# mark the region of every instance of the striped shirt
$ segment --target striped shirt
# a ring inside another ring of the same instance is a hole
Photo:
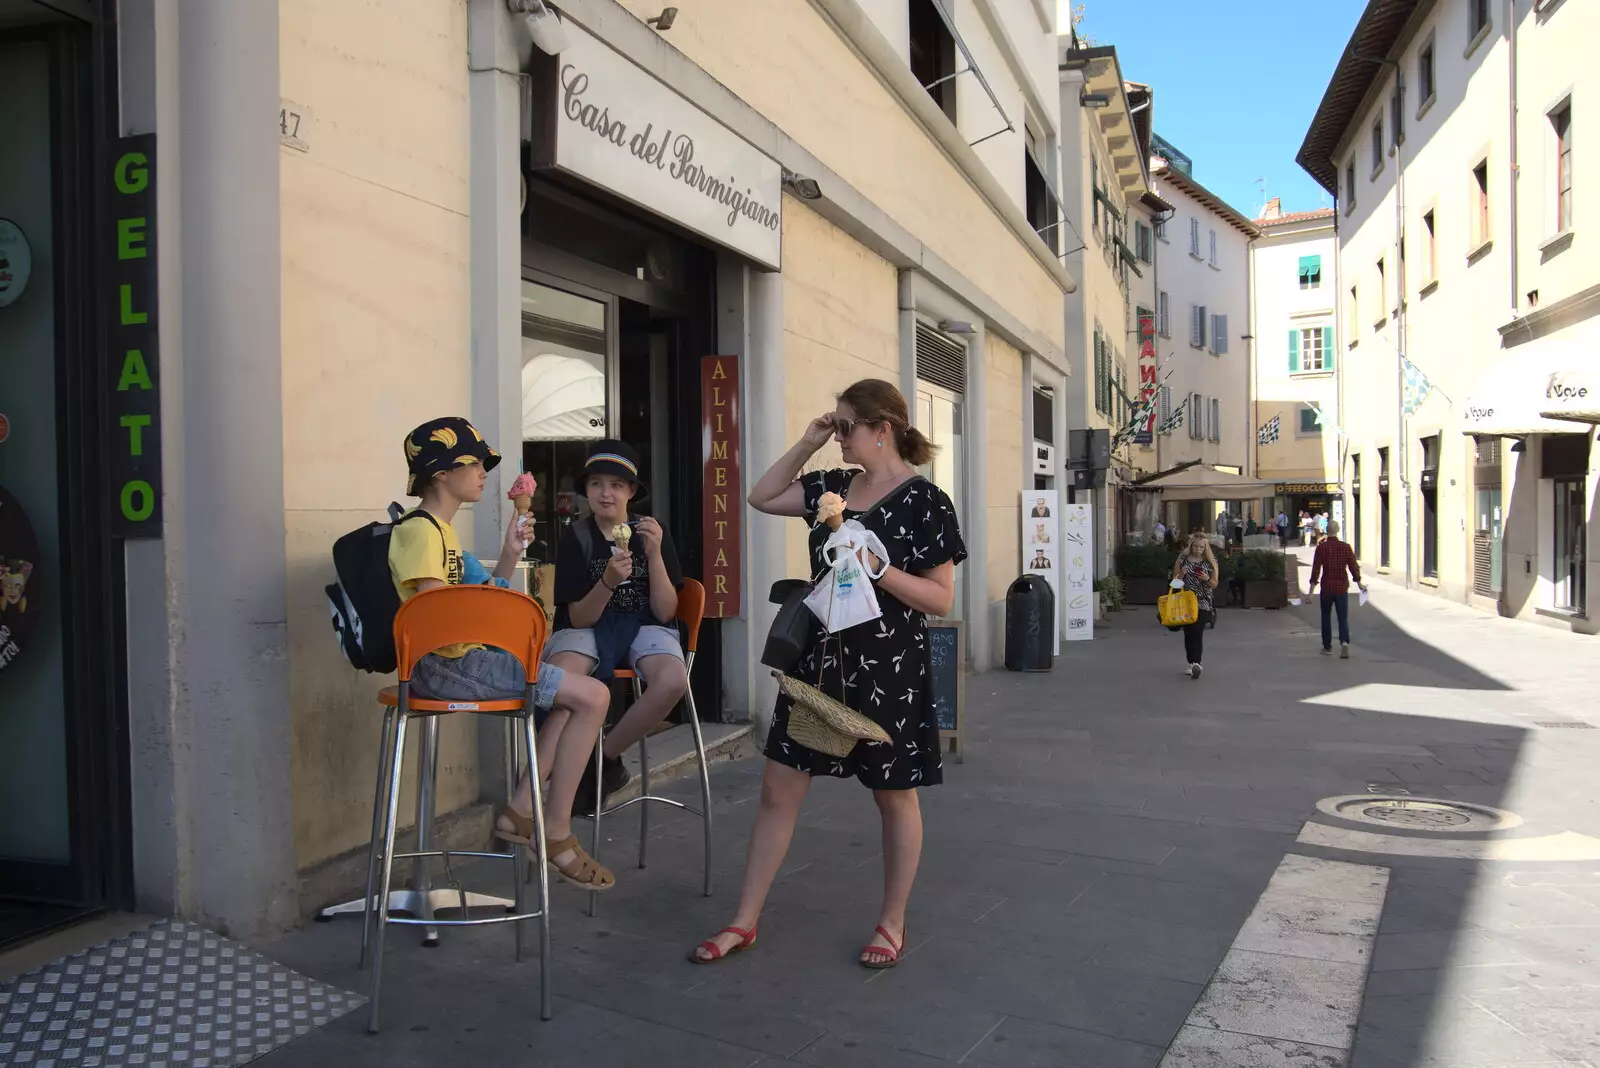
[[[1354,578],[1357,583],[1361,583],[1359,564],[1349,543],[1330,535],[1318,545],[1314,553],[1309,583],[1314,586],[1321,580],[1323,593],[1333,595],[1348,593],[1350,576]]]

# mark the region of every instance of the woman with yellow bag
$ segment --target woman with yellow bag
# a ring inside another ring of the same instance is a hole
[[[1203,632],[1214,617],[1213,593],[1219,582],[1219,568],[1208,537],[1201,532],[1191,534],[1184,552],[1176,560],[1173,572],[1174,586],[1181,581],[1184,590],[1193,593],[1198,603],[1198,619],[1183,626],[1187,671],[1192,679],[1198,679],[1202,672]]]

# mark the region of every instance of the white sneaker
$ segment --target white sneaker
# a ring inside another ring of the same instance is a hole
[[[1341,643],[1340,648],[1340,659],[1348,659],[1350,654],[1349,649],[1349,643]]]
[[[1191,679],[1198,679],[1201,675],[1203,670],[1201,664],[1195,663],[1190,665],[1189,672]]]

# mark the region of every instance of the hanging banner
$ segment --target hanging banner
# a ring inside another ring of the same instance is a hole
[[[1094,574],[1094,557],[1092,505],[1079,503],[1063,505],[1062,542],[1065,584],[1067,592],[1063,615],[1066,641],[1084,641],[1093,639],[1096,595],[1093,588]]]
[[[29,586],[40,560],[38,544],[29,520],[16,500],[0,486],[0,671],[4,671],[26,647],[34,621],[41,613],[40,592],[36,583],[30,591]]]
[[[1153,443],[1157,413],[1153,400],[1159,388],[1156,348],[1156,330],[1154,315],[1140,308],[1137,322],[1139,338],[1139,396],[1142,404],[1146,406],[1149,414],[1135,433],[1133,440],[1138,445],[1147,446]]]
[[[1060,549],[1058,538],[1061,529],[1059,497],[1056,490],[1033,490],[1022,493],[1022,558],[1025,572],[1043,577],[1050,585],[1056,604],[1052,637],[1052,653],[1059,653],[1062,592]]]
[[[156,154],[154,133],[117,140],[109,180],[110,218],[100,246],[108,261],[108,285],[103,294],[106,353],[102,363],[111,412],[119,430],[109,456],[112,532],[123,539],[161,537],[161,476],[156,235]]]
[[[703,540],[703,579],[707,592],[705,616],[709,618],[738,617],[742,610],[742,505],[743,495],[740,464],[739,369],[737,356],[711,356],[702,358],[702,439],[704,443]]]

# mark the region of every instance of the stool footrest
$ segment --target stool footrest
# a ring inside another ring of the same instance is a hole
[[[405,859],[432,858],[466,857],[488,859],[516,859],[518,854],[514,852],[494,852],[459,850],[429,850],[416,852],[396,852],[393,858],[397,861]]]
[[[659,803],[694,814],[698,816],[703,816],[703,812],[699,809],[685,803],[673,799],[655,795],[641,795],[630,799],[615,806],[603,809],[601,813],[602,818],[624,810],[635,805],[647,802]],[[593,818],[593,813],[574,813],[574,818]]]
[[[479,918],[457,919],[434,919],[388,916],[387,923],[397,925],[436,927],[460,927],[488,925],[520,921],[539,918],[543,914],[538,910],[531,912]]]

